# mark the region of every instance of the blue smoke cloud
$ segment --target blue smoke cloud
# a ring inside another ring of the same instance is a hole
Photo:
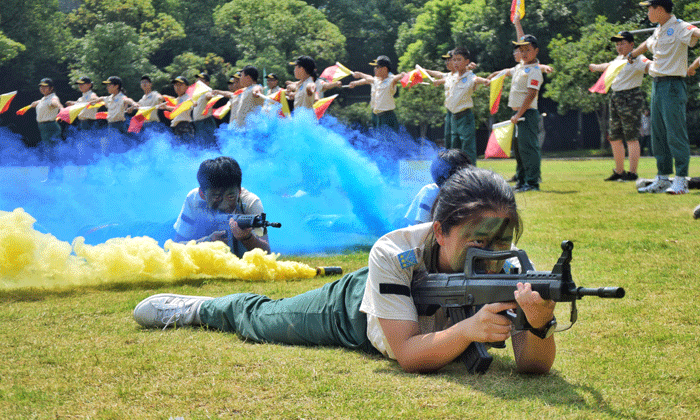
[[[418,142],[405,132],[382,131],[366,133],[347,127],[328,114],[318,123],[313,113],[300,110],[291,118],[278,118],[263,114],[250,114],[246,131],[223,124],[217,131],[218,150],[179,144],[167,130],[147,130],[137,136],[115,138],[103,130],[94,130],[87,135],[71,130],[66,141],[53,150],[57,179],[46,180],[50,154],[40,148],[26,148],[18,135],[0,126],[0,169],[4,174],[0,183],[0,209],[8,211],[21,207],[38,220],[34,228],[68,242],[82,235],[89,244],[101,243],[112,237],[151,236],[162,244],[171,236],[173,223],[188,192],[197,187],[196,172],[202,160],[223,155],[234,157],[243,169],[243,186],[261,198],[269,221],[282,222],[282,229],[269,229],[272,251],[287,254],[295,254],[339,251],[350,247],[371,245],[379,236],[401,225],[406,208],[421,185],[402,188],[399,181],[399,160],[433,159],[436,152],[429,142]]]

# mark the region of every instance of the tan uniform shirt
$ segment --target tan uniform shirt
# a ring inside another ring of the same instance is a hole
[[[155,106],[162,102],[160,98],[159,93],[155,91],[152,91],[147,94],[143,95],[141,99],[138,101],[139,107],[150,107]],[[148,120],[145,122],[158,122],[160,121],[157,110],[154,110],[150,115]]]
[[[369,271],[360,311],[367,314],[367,337],[375,348],[392,359],[396,358],[388,343],[379,322],[379,318],[385,319],[414,321],[419,323],[421,334],[432,332],[444,329],[444,316],[419,317],[416,307],[411,297],[397,294],[383,294],[379,292],[380,283],[388,283],[404,285],[410,288],[414,274],[428,273],[423,259],[426,239],[432,228],[432,223],[424,223],[391,232],[379,239],[372,248],[369,257]]]
[[[315,101],[314,95],[308,95],[306,91],[306,87],[310,84],[316,84],[310,76],[302,82],[304,83],[299,84],[296,91],[294,95],[294,109],[305,108],[312,108]]]
[[[457,74],[453,76],[449,96],[446,96],[445,105],[448,110],[454,114],[465,110],[469,108],[473,108],[473,104],[472,95],[476,87],[475,80],[476,76],[470,71],[466,71],[464,74],[460,75]]]
[[[692,38],[692,30],[695,26],[676,18],[674,14],[664,25],[656,27],[651,37],[646,40],[647,49],[653,54],[653,60],[649,68],[649,74],[654,77],[665,76],[678,76],[685,77],[687,74],[687,56],[688,46],[692,47],[697,43],[697,39]]]
[[[376,114],[383,112],[390,111],[395,109],[394,95],[396,94],[397,88],[396,84],[392,84],[393,74],[389,73],[385,79],[381,80],[376,76],[371,88],[371,99],[370,104],[373,111]]]
[[[239,127],[245,126],[245,120],[247,115],[258,107],[262,106],[264,102],[264,98],[253,96],[253,91],[255,87],[261,85],[253,85],[246,88],[243,93],[240,94],[237,109],[235,110],[236,114],[236,121]],[[231,112],[234,112],[233,108]]]
[[[52,93],[47,95],[40,100],[36,107],[36,114],[37,122],[46,122],[55,121],[57,116],[59,112],[59,108],[52,104],[53,98],[57,98],[56,93]]]
[[[192,122],[192,110],[191,108],[176,116],[171,122],[171,127],[174,127],[181,122]],[[191,99],[188,94],[184,94],[177,98],[177,104],[179,105],[184,102]]]
[[[115,95],[111,95],[105,99],[105,103],[107,108],[107,122],[111,123],[125,121],[126,119],[124,114],[126,110],[125,95],[121,92]]]
[[[626,64],[622,68],[611,85],[611,89],[614,91],[620,91],[629,90],[641,86],[645,72],[646,66],[649,61],[647,58],[641,55],[636,58],[632,64],[627,63],[627,58],[620,55],[616,59],[609,63],[609,66],[614,66],[617,62],[624,61]]]
[[[510,70],[508,74],[512,74],[512,81],[508,103],[508,106],[514,109],[519,109],[525,100],[529,92],[528,89],[532,88],[539,91],[543,82],[543,77],[537,60],[535,63],[529,65],[520,63]],[[536,95],[529,108],[530,109],[537,109],[537,97]]]
[[[208,100],[206,97],[206,94],[202,94],[198,99],[193,108],[192,115],[193,120],[196,121],[202,120],[211,116],[210,114],[206,116],[202,115],[206,107]],[[211,92],[213,90],[210,88],[208,88],[207,92]]]
[[[85,107],[78,116],[78,120],[96,120],[97,108],[93,108]],[[89,102],[96,97],[96,96],[91,89],[83,94],[75,103],[84,103]]]

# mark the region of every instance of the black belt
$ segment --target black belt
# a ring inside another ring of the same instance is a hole
[[[656,83],[656,81],[667,80],[681,80],[685,78],[681,76],[656,76],[652,78]]]
[[[453,117],[456,118],[460,118],[466,115],[473,110],[471,108],[467,108],[457,113],[453,113]]]

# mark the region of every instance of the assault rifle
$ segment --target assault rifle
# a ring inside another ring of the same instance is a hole
[[[269,222],[266,219],[266,213],[254,214],[236,214],[220,213],[215,216],[218,224],[220,222],[228,226],[228,222],[233,219],[237,222],[239,228],[243,230],[250,228],[264,228],[268,227],[281,228],[281,223]],[[230,229],[226,228],[227,240],[229,247],[234,248],[234,238]]]
[[[558,302],[571,302],[571,326],[577,320],[576,301],[584,296],[595,296],[603,298],[622,298],[626,294],[622,287],[585,288],[576,286],[571,277],[570,263],[572,256],[573,243],[567,240],[561,243],[562,253],[551,272],[539,271],[534,270],[525,252],[521,250],[499,251],[492,251],[475,248],[468,249],[463,273],[455,274],[428,274],[413,281],[411,293],[420,315],[432,315],[440,307],[444,308],[454,324],[475,314],[482,305],[499,302],[513,302],[517,283],[531,283],[533,291],[537,291],[543,299]],[[489,367],[492,360],[485,343],[472,342],[461,357],[470,373],[485,373]],[[517,256],[521,266],[521,273],[486,274],[483,268],[485,261],[504,260]],[[500,313],[510,318],[516,331],[532,329],[519,305],[514,313],[507,311]],[[505,342],[489,343],[490,347],[505,348]]]

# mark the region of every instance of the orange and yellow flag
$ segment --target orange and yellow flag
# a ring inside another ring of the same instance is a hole
[[[208,86],[198,79],[197,81],[188,88],[186,92],[190,97],[193,101],[197,101],[201,96],[212,90]]]
[[[11,102],[16,95],[18,91],[14,91],[12,92],[0,95],[0,114],[6,112],[9,108]]]
[[[167,95],[162,95],[163,98],[168,106],[175,107],[177,106],[177,99],[174,97]]]
[[[491,80],[490,85],[490,101],[489,108],[491,114],[496,114],[499,106],[503,88],[506,70],[503,70],[496,76]]]
[[[516,13],[519,15],[519,19],[523,18],[525,14],[525,0],[512,0],[511,11],[510,19],[512,23],[514,21]]]
[[[319,120],[325,113],[328,108],[332,102],[339,94],[336,94],[329,97],[321,99],[313,104],[314,113]]]
[[[208,101],[206,106],[202,113],[202,117],[207,115],[211,112],[213,107],[219,100],[223,98],[223,96],[221,95],[216,95],[213,97]]]
[[[190,109],[194,106],[194,103],[192,99],[187,99],[182,102],[172,111],[170,113],[168,117],[169,119],[173,119],[175,118],[182,113]]]
[[[352,71],[337,61],[334,65],[326,68],[322,73],[320,77],[330,82],[339,80],[343,78],[352,74]]]
[[[132,117],[128,128],[128,132],[133,133],[139,133],[144,125],[145,121],[149,119],[151,114],[156,108],[156,106],[140,108],[139,109],[136,114]]]
[[[510,158],[511,154],[512,139],[514,132],[514,124],[510,121],[505,121],[493,125],[491,134],[489,138],[485,152],[485,158]]]
[[[288,117],[291,113],[289,105],[287,100],[286,93],[286,89],[280,89],[271,99],[281,104],[282,106],[279,115],[284,117]]]
[[[74,121],[83,110],[88,107],[89,104],[87,103],[80,103],[72,105],[68,107],[64,107],[59,113],[56,118],[57,121],[61,120],[71,125]]]
[[[589,90],[590,92],[603,94],[607,93],[615,79],[624,66],[627,64],[627,60],[616,60],[611,62],[598,80]]]
[[[30,105],[28,105],[22,108],[17,111],[16,110],[16,115],[20,115],[20,116],[25,114],[32,106]]]
[[[229,101],[223,106],[214,110],[213,112],[213,116],[218,119],[221,119],[230,111],[231,107],[231,102]]]

